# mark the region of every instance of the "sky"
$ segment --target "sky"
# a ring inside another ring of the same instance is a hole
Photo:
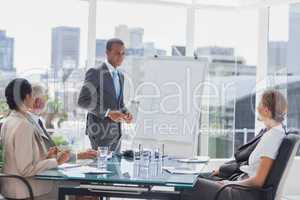
[[[86,60],[87,44],[88,2],[80,0],[28,0],[24,1],[16,0],[0,0],[0,30],[6,30],[8,35],[15,38],[15,66],[18,71],[23,71],[33,68],[46,68],[50,65],[51,49],[51,28],[58,26],[72,26],[81,28],[80,59],[81,67]],[[102,39],[107,39],[113,37],[115,27],[120,24],[125,24],[131,27],[141,27],[145,29],[144,42],[155,42],[157,48],[162,48],[170,52],[172,45],[185,45],[186,12],[185,8],[128,4],[122,3],[102,2],[101,0],[98,6],[97,23],[97,38]],[[233,12],[216,10],[198,10],[196,16],[195,46],[216,46],[233,47],[237,50],[236,54],[245,57],[248,64],[256,64],[257,55],[258,13],[254,10],[249,10]],[[274,38],[284,38],[280,35]],[[283,23],[285,18],[280,17]]]

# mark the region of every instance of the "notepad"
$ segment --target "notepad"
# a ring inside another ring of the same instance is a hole
[[[73,168],[67,168],[59,170],[61,173],[67,176],[78,177],[84,177],[85,174],[110,174],[113,172],[103,169],[99,169],[94,167],[86,166],[79,166],[81,167]]]
[[[76,168],[82,166],[79,164],[65,163],[60,165],[59,164],[58,169],[65,169],[72,168]]]
[[[210,157],[206,156],[200,156],[192,158],[181,159],[177,159],[178,162],[189,163],[207,163],[210,159]]]
[[[175,174],[181,174],[194,175],[202,173],[202,172],[197,170],[193,170],[189,168],[172,167],[171,167],[163,167],[163,170],[167,171],[168,173]]]
[[[100,169],[93,167],[88,166],[84,166],[80,168],[80,172],[86,174],[109,174],[113,172],[104,169]]]

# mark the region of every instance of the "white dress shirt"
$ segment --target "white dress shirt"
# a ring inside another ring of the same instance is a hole
[[[118,71],[118,69],[114,67],[106,60],[105,63],[108,68],[109,71],[112,78],[113,78],[113,71]]]
[[[108,61],[109,60],[105,60],[105,63],[108,68],[109,71],[112,78],[113,78],[113,73],[114,71],[118,71],[117,68],[113,67]],[[108,113],[110,112],[110,109],[108,109],[105,114],[105,117],[108,117]]]
[[[260,163],[261,158],[264,157],[271,158],[269,159],[275,160],[276,158],[282,141],[285,136],[285,131],[282,126],[283,125],[279,125],[275,127],[274,127],[266,132],[262,137],[260,141],[254,150],[251,154],[249,158],[249,162],[248,165],[242,166],[241,165],[240,170],[246,173],[251,177],[255,176]]]

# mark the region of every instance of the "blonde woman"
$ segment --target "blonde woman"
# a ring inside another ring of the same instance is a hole
[[[272,90],[270,90],[263,93],[262,97],[257,109],[260,121],[265,125],[266,131],[255,148],[250,155],[247,164],[239,167],[239,170],[243,172],[240,176],[237,177],[235,181],[215,181],[199,178],[195,186],[192,191],[183,192],[183,199],[198,199],[213,200],[218,190],[225,184],[239,184],[245,186],[255,187],[259,188],[263,186],[265,181],[276,158],[282,141],[286,134],[282,123],[284,121],[287,110],[287,102],[284,96],[279,92]],[[259,192],[252,192],[237,190],[228,188],[223,193],[221,198],[222,200],[231,199],[256,200],[261,198]],[[217,170],[213,173],[214,177],[219,175],[219,170]]]

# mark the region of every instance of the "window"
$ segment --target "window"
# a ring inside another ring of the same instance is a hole
[[[96,53],[97,65],[105,60],[105,45],[108,38],[119,37],[125,41],[127,47],[126,52],[127,58],[124,64],[124,72],[135,73],[135,90],[143,76],[139,68],[148,64],[156,67],[150,58],[159,57],[161,63],[166,64],[159,67],[169,66],[182,67],[181,62],[193,69],[190,73],[196,77],[201,75],[200,68],[207,65],[209,76],[206,76],[206,85],[202,92],[206,94],[201,101],[201,116],[187,115],[199,122],[200,136],[194,140],[199,143],[199,149],[195,149],[196,153],[218,158],[231,157],[235,149],[242,145],[254,136],[255,110],[255,93],[258,16],[257,10],[239,10],[215,6],[208,9],[196,9],[195,38],[195,58],[186,57],[186,35],[187,11],[185,7],[177,6],[147,5],[100,1],[97,8],[97,30]],[[88,5],[87,1],[59,0],[46,0],[42,2],[31,0],[21,3],[16,0],[6,0],[1,3],[0,12],[0,27],[6,31],[0,32],[1,103],[5,106],[3,91],[7,81],[15,77],[24,77],[33,82],[41,82],[48,90],[49,101],[45,115],[47,126],[57,136],[62,136],[77,148],[85,148],[89,146],[88,138],[84,136],[86,111],[77,108],[77,98],[85,74],[88,27]],[[129,143],[136,139],[125,131],[124,140]],[[128,91],[126,98],[128,105],[136,96]],[[150,109],[155,109],[160,103],[154,101],[148,104]],[[165,89],[164,95],[170,95],[177,88]],[[173,75],[170,71],[163,71],[163,75],[169,78]],[[154,79],[159,73],[153,75],[150,70],[149,77]],[[177,81],[183,84],[185,80],[178,76]],[[15,12],[21,13],[22,18],[16,17]],[[123,127],[129,130],[136,127]],[[182,88],[185,93],[190,89]],[[165,87],[158,84],[160,90]],[[151,138],[147,138],[147,142],[151,143]],[[166,55],[170,57],[163,61]],[[168,105],[166,109],[173,107]],[[161,118],[158,114],[155,118]]]
[[[1,116],[4,116],[7,111],[4,94],[4,89],[7,85],[8,81],[16,77],[23,77],[34,83],[40,83],[48,89],[48,107],[44,115],[47,127],[54,133],[54,137],[58,137],[59,143],[64,143],[63,140],[68,140],[75,145],[74,138],[84,137],[84,114],[78,113],[76,109],[77,94],[83,77],[82,76],[85,58],[87,35],[87,21],[88,11],[86,2],[69,0],[62,1],[58,0],[50,0],[42,1],[31,0],[24,2],[20,2],[16,0],[8,1],[1,1],[0,12],[0,30],[0,80]],[[70,133],[75,134],[72,137]]]
[[[300,98],[299,93],[299,89],[300,73],[299,68],[300,60],[297,54],[299,52],[300,36],[299,37],[300,29],[299,30],[300,23],[300,4],[292,4],[288,5],[271,6],[270,10],[270,17],[268,59],[268,63],[269,85],[278,89],[287,95],[288,105],[287,124],[288,128],[294,128],[298,129],[300,124],[299,114],[300,108],[298,103]]]
[[[208,113],[202,113],[202,126],[201,145],[207,147],[208,145],[208,155],[213,158],[227,158],[232,156],[236,148],[244,144],[254,136],[255,118],[255,91],[257,55],[258,12],[254,10],[205,10],[201,9],[197,11],[196,36],[196,56],[208,58],[209,62],[209,80],[210,84],[209,93],[210,94],[205,103]],[[202,153],[206,154],[206,149],[201,149]]]
[[[156,55],[161,56],[172,55],[172,47],[181,47],[185,46],[185,35],[186,13],[186,9],[182,7],[162,6],[163,5],[141,4],[124,3],[116,2],[100,2],[97,8],[98,12],[97,17],[97,39],[104,40],[114,37],[120,38],[124,41],[127,48],[127,56],[152,56]],[[173,54],[185,53],[179,48],[178,51],[173,52]],[[101,60],[105,56],[100,54],[96,56]],[[169,23],[171,22],[177,22],[175,23]]]

